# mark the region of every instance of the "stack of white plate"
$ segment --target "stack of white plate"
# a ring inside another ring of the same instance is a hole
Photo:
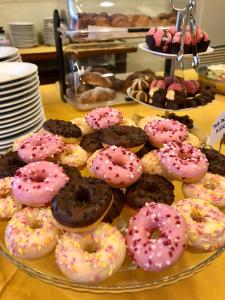
[[[11,37],[12,42],[14,46],[20,48],[29,47],[33,47],[38,45],[37,33],[36,32],[34,26],[34,24],[29,22],[10,22],[9,25]]]
[[[14,140],[28,133],[37,131],[41,128],[45,120],[39,88],[39,80],[37,66],[31,63],[19,62],[2,62],[0,65],[0,153],[3,153],[9,149],[12,145]]]
[[[43,34],[44,42],[46,45],[53,46],[55,45],[54,31],[53,18],[51,17],[45,17],[43,20]],[[64,45],[68,43],[67,39],[64,36],[62,39],[62,42]]]
[[[0,62],[9,62],[22,61],[20,54],[18,49],[13,47],[1,46],[0,49]]]

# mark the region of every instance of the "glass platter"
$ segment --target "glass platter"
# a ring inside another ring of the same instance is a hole
[[[150,289],[154,289],[177,282],[178,281],[186,278],[198,272],[223,253],[225,246],[215,251],[207,253],[194,253],[187,249],[185,250],[184,254],[178,262],[174,266],[163,272],[154,273],[146,272],[132,264],[129,258],[127,257],[123,265],[119,271],[105,281],[95,284],[78,284],[66,278],[60,271],[56,265],[54,259],[54,253],[51,254],[43,258],[35,260],[22,260],[10,255],[7,250],[4,243],[4,233],[7,222],[2,220],[0,223],[0,254],[14,264],[20,269],[26,272],[31,276],[55,286],[76,291],[83,291],[95,293],[111,293],[134,292]],[[131,209],[125,207],[121,215],[114,224],[119,228],[123,228],[124,222],[128,220],[132,214]],[[181,183],[177,182],[174,182],[175,188],[175,200],[184,198],[181,191]],[[83,175],[87,176],[88,174],[85,170]]]
[[[128,88],[127,90],[127,94],[129,97],[130,98],[135,101],[145,106],[153,108],[157,110],[163,111],[165,112],[182,111],[190,110],[195,109],[201,108],[202,106],[193,107],[180,109],[177,110],[173,109],[160,108],[155,106],[148,103],[145,103],[131,96],[131,88]],[[209,105],[214,101],[210,101],[212,102],[205,104],[207,105],[203,105],[209,107]]]
[[[176,59],[177,57],[177,55],[175,54],[166,53],[153,51],[149,49],[146,43],[141,43],[137,46],[142,50],[151,53],[151,54],[159,56],[163,58],[170,59]],[[205,52],[198,53],[199,56],[203,56],[209,54],[210,54],[215,51],[214,50],[212,47],[208,47],[207,51]],[[192,54],[184,54],[183,57],[188,59],[192,57]]]

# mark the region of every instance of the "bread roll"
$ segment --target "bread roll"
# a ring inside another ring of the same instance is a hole
[[[111,89],[108,88],[96,87],[95,88],[84,92],[82,94],[78,94],[77,99],[79,102],[84,104],[91,103],[103,102],[111,100],[115,97],[115,91]]]
[[[112,86],[112,82],[109,78],[105,77],[103,77],[101,73],[95,72],[87,72],[81,75],[81,80],[83,83],[95,86],[106,88],[111,88]]]

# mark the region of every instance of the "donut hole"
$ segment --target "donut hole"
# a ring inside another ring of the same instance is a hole
[[[29,225],[30,228],[33,229],[33,230],[42,228],[42,223],[38,220],[30,220]]]
[[[185,160],[192,157],[192,153],[182,151],[182,148],[179,153],[179,157],[184,160]]]
[[[87,188],[81,187],[75,192],[75,197],[74,197],[76,202],[84,203],[85,202],[90,202],[91,200],[91,196],[90,192]]]
[[[124,168],[124,161],[122,159],[116,158],[118,159],[114,159],[112,163],[113,163],[114,166],[116,166]]]
[[[37,174],[33,176],[32,176],[29,178],[31,181],[41,183],[39,182],[44,182],[46,178],[47,177],[42,174]]]
[[[151,239],[155,239],[156,240],[160,238],[161,234],[160,230],[158,229],[160,228],[158,228],[154,229],[151,233]]]
[[[98,251],[98,247],[96,243],[92,242],[88,242],[90,243],[85,244],[84,249],[85,252],[92,253],[96,253]]]
[[[204,219],[200,212],[196,209],[194,209],[193,211],[192,209],[191,216],[192,220],[198,223],[204,222]]]

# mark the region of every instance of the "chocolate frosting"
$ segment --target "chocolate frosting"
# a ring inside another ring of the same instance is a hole
[[[130,148],[142,145],[143,144],[147,141],[147,136],[145,132],[141,128],[133,126],[122,126],[114,125],[116,126],[109,127],[101,130],[100,133],[101,138],[103,143],[110,145],[112,145],[121,146],[126,148]]]
[[[103,220],[103,222],[105,222],[112,223],[115,218],[119,216],[124,206],[125,202],[125,197],[123,192],[121,191],[123,190],[116,189],[112,189],[113,193],[113,202],[109,210],[105,216]]]
[[[208,171],[212,173],[222,175],[220,176],[225,176],[225,155],[224,155],[216,150],[212,149],[203,148],[201,149],[200,149],[205,155],[209,163]]]
[[[81,147],[88,152],[94,153],[97,150],[102,148],[103,147],[102,144],[99,131],[89,134],[86,135],[82,137],[80,144]]]
[[[147,174],[143,174],[141,178],[135,183],[126,189],[125,197],[127,205],[135,209],[139,209],[144,206],[146,202],[152,202],[163,203],[169,205],[173,204],[174,198],[174,188],[173,184],[164,177],[159,175]]]
[[[89,177],[74,181],[69,181],[65,187],[61,189],[59,193],[55,197],[51,203],[51,207],[52,213],[57,222],[65,226],[73,228],[80,228],[91,225],[98,221],[110,206],[112,199],[112,189],[108,186],[101,180]]]
[[[66,138],[77,138],[81,137],[82,133],[81,134],[81,129],[76,125],[71,122],[69,122],[62,120],[56,120],[50,119],[44,122],[43,128],[51,133],[58,135],[60,135]]]
[[[22,161],[19,157],[17,152],[16,151],[14,152],[11,151],[5,154],[1,155],[0,156],[0,179],[6,177],[13,177],[17,169],[26,165],[26,163]]]

